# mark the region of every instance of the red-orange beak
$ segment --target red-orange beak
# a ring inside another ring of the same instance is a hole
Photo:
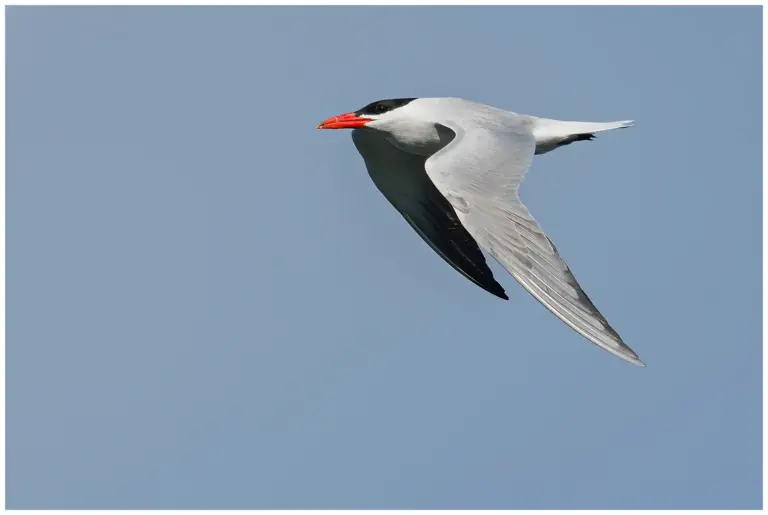
[[[351,129],[363,127],[364,125],[373,120],[369,118],[359,117],[354,113],[345,113],[328,119],[324,121],[315,128],[320,129]]]

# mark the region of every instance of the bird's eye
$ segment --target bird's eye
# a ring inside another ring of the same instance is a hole
[[[383,113],[387,111],[387,110],[386,106],[382,104],[378,104],[375,108],[375,111],[378,113]]]

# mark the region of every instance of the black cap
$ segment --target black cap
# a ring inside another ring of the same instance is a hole
[[[367,115],[379,115],[405,105],[416,99],[417,98],[402,98],[398,99],[389,99],[372,102],[354,113],[358,116]]]

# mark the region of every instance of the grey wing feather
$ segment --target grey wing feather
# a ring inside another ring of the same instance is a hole
[[[464,207],[459,213],[462,223],[479,244],[489,252],[531,294],[561,320],[594,344],[634,364],[645,365],[609,324],[582,289],[555,247],[519,199],[519,187],[532,160],[535,148],[535,140],[524,118],[515,119],[510,117],[507,124],[490,130],[480,124],[458,124],[448,120],[441,121],[458,135],[454,140],[427,160],[425,169],[439,190],[448,198]]]
[[[455,269],[478,286],[503,299],[508,299],[503,287],[496,281],[477,243],[462,225],[452,206],[429,179],[424,168],[425,157],[408,154],[391,145],[380,133],[365,129],[352,131],[353,140],[366,165],[374,184],[424,241]]]

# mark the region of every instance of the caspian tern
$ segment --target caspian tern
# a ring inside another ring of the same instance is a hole
[[[596,345],[625,360],[640,366],[646,366],[609,324],[582,289],[552,242],[542,230],[519,198],[519,188],[535,154],[542,154],[577,141],[592,140],[596,132],[629,127],[632,121],[602,123],[553,120],[515,113],[457,98],[403,98],[376,101],[356,111],[330,118],[318,125],[318,129],[352,129],[352,139],[375,185],[413,228],[440,256],[465,277],[493,295],[508,300],[505,290],[495,279],[480,249],[484,249],[494,258],[533,296],[566,324]]]

